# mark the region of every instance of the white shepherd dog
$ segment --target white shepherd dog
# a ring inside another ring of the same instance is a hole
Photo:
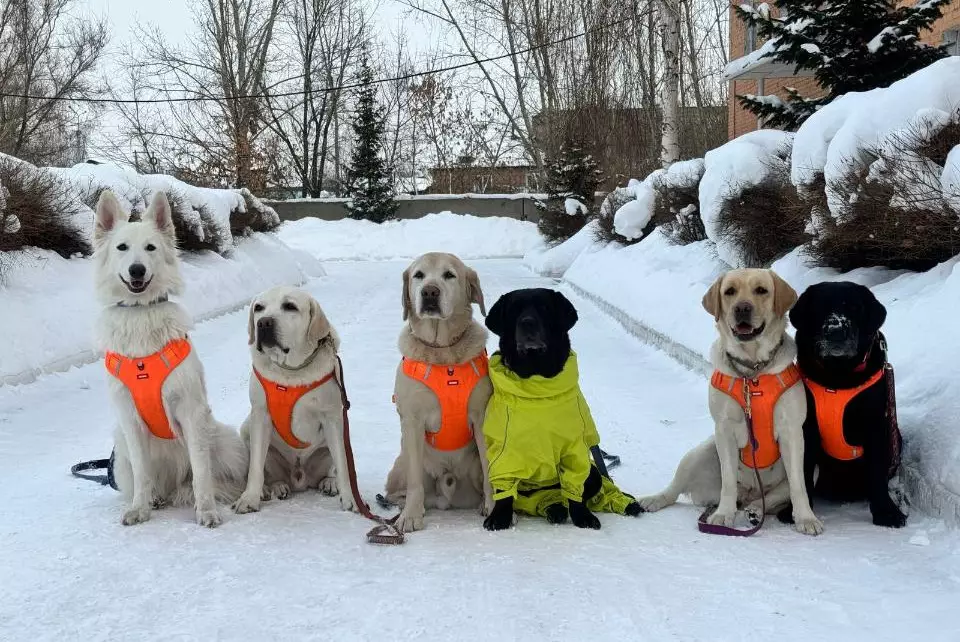
[[[249,455],[237,432],[215,420],[208,403],[202,366],[186,335],[192,324],[186,311],[167,297],[181,293],[183,285],[170,206],[164,193],[158,190],[140,222],[130,222],[112,192],[104,191],[97,203],[94,256],[97,299],[104,305],[98,326],[100,346],[104,351],[112,400],[120,416],[115,438],[115,480],[130,505],[121,518],[125,526],[148,521],[153,507],[195,504],[197,523],[213,528],[222,522],[216,502],[232,503],[244,489]]]

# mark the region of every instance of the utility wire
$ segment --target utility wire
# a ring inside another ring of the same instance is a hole
[[[356,82],[337,86],[316,88],[305,92],[301,90],[271,94],[267,93],[232,96],[205,96],[140,99],[95,98],[87,97],[49,96],[0,92],[0,98],[13,98],[25,100],[54,101],[64,101],[80,103],[113,104],[149,104],[234,101],[244,100],[289,97],[318,94],[359,88],[371,84],[375,85],[412,79],[447,72],[498,61],[529,53],[568,42],[631,21],[632,17],[622,19],[601,25],[585,31],[552,41],[513,52],[436,69],[387,78],[375,79],[369,83]],[[302,75],[285,80],[303,79]]]

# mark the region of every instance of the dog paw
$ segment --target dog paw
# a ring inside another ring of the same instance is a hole
[[[902,513],[897,506],[891,502],[888,506],[871,510],[873,524],[884,527],[895,528],[901,528],[905,526],[907,522],[907,516]]]
[[[215,528],[222,524],[223,519],[219,511],[215,507],[211,508],[202,508],[198,507],[196,513],[196,518],[199,525],[209,528]]]
[[[545,509],[546,517],[547,521],[552,524],[562,524],[566,522],[569,516],[569,513],[567,507],[559,503],[557,504],[552,504]]]
[[[636,502],[644,512],[655,512],[660,510],[671,504],[668,498],[661,494],[639,498]]]
[[[736,513],[735,511],[731,512],[722,512],[719,510],[715,510],[712,514],[708,516],[706,520],[708,524],[732,527],[735,525]]]
[[[126,511],[122,516],[121,523],[126,526],[134,525],[149,521],[151,514],[151,509],[148,507],[135,507]]]
[[[480,511],[480,516],[486,517],[490,515],[494,509],[495,503],[492,499],[485,499],[481,502]]]
[[[327,496],[336,496],[339,491],[337,482],[335,477],[326,477],[319,482],[318,488],[319,492]]]
[[[811,515],[804,517],[800,517],[795,514],[794,517],[794,526],[795,530],[802,534],[816,536],[822,533],[824,529],[822,522],[815,516],[811,514]]]
[[[349,512],[357,512],[357,507],[352,497],[341,493],[338,496],[338,498],[341,510]]]
[[[634,517],[640,516],[644,512],[644,509],[640,503],[635,501],[627,505],[625,509],[625,515],[629,516]]]
[[[237,514],[242,514],[260,511],[261,498],[255,494],[244,492],[238,500],[233,504],[232,508]]]
[[[269,490],[270,495],[273,499],[284,500],[289,498],[291,493],[291,488],[286,482],[277,482],[270,485]]]
[[[410,532],[422,530],[424,522],[424,512],[422,509],[418,511],[408,510],[405,508],[399,516],[395,524],[396,528],[402,532]]]
[[[578,528],[587,528],[597,530],[601,529],[601,522],[584,504],[571,501],[569,509],[571,521]]]

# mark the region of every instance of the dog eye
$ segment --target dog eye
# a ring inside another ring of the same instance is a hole
[[[422,271],[418,271],[414,273],[413,278],[418,280],[424,278],[424,274]]]
[[[152,244],[148,244],[145,246],[145,250],[149,252],[152,252],[156,250],[156,246]]]
[[[118,245],[116,249],[122,252],[128,250],[128,246],[126,243],[122,243]]]
[[[724,296],[732,296],[736,294],[736,288],[732,287],[728,287],[724,292]]]
[[[298,308],[293,303],[289,302],[284,302],[281,307],[283,311],[297,312]]]
[[[444,272],[442,276],[446,280],[454,279],[456,278],[455,274],[448,270]]]
[[[768,293],[768,289],[762,286],[760,286],[755,289],[755,294],[760,295],[764,295]]]
[[[264,310],[264,306],[262,304],[258,303],[256,305],[255,303],[253,310],[258,313],[263,311]]]

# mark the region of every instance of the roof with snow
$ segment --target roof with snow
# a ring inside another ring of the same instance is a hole
[[[778,40],[774,39],[766,42],[756,50],[747,55],[729,62],[724,71],[723,77],[725,81],[746,80],[755,80],[771,78],[814,77],[814,70],[806,69],[797,70],[794,65],[783,63],[773,60],[773,55],[777,49]]]

